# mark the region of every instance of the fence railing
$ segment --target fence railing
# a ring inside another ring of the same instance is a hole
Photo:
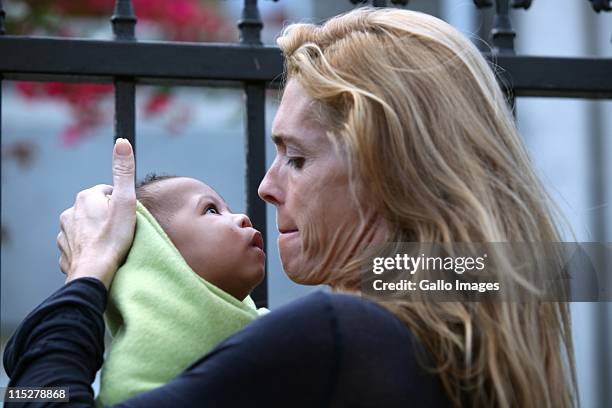
[[[265,173],[265,89],[279,86],[283,70],[283,59],[279,48],[261,45],[260,33],[263,26],[256,0],[245,0],[241,18],[238,24],[240,43],[230,44],[136,41],[134,29],[137,21],[131,0],[116,0],[114,13],[111,18],[114,37],[113,41],[4,35],[4,10],[0,1],[0,79],[75,82],[113,82],[115,87],[115,126],[114,137],[128,138],[137,152],[135,97],[135,87],[140,84],[195,85],[228,84],[243,88],[246,96],[246,210],[255,227],[266,237],[266,206],[257,196],[258,185]],[[497,65],[500,78],[510,96],[537,96],[583,98],[612,98],[612,59],[592,58],[568,58],[519,56],[514,53],[514,34],[509,17],[510,7],[530,8],[531,0],[473,0],[477,7],[491,7],[495,2],[495,15],[491,36],[492,52],[484,55]],[[267,306],[267,273],[266,278],[254,291],[253,298],[259,306]],[[590,0],[595,11],[611,11],[610,0]],[[372,5],[380,7],[388,5],[385,0],[374,0]],[[604,185],[602,171],[598,171],[600,179],[594,182],[598,185]],[[393,4],[406,4],[408,0],[394,0]],[[358,0],[350,0],[354,3],[365,3]],[[0,93],[0,113],[2,99]]]

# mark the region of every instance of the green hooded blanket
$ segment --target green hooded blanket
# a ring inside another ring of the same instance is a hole
[[[136,230],[132,246],[124,264],[118,270],[111,286],[105,318],[113,339],[110,350],[103,365],[100,391],[97,401],[98,405],[108,405],[120,402],[132,396],[163,385],[175,377],[221,342],[257,317],[258,313],[250,296],[242,302],[197,275],[188,265],[170,239],[148,210],[138,201]]]

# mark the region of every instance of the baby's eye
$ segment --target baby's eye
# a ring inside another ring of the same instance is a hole
[[[214,205],[210,205],[212,206],[207,207],[205,211],[205,214],[220,214]]]

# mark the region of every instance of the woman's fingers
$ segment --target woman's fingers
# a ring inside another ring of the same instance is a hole
[[[66,237],[65,230],[70,224],[73,211],[73,207],[71,207],[61,213],[60,218],[60,231],[57,236],[56,240],[60,253],[59,263],[61,272],[68,276],[72,256],[69,243]]]
[[[68,268],[72,257],[69,243],[66,238],[65,231],[68,227],[70,223],[73,210],[73,207],[71,207],[61,213],[60,218],[60,231],[57,236],[56,242],[60,251],[60,266],[63,273],[67,275],[69,270]],[[62,263],[62,257],[64,260]]]
[[[70,207],[61,213],[59,218],[60,220],[60,230],[63,231],[66,229],[65,226],[68,225],[69,221],[71,218],[71,211],[72,213],[74,207]]]
[[[57,245],[60,251],[60,255],[59,260],[60,269],[66,276],[69,272],[70,258],[70,250],[65,236],[61,230],[56,238]]]
[[[89,189],[93,192],[98,193],[102,195],[111,195],[113,191],[113,187],[112,185],[104,184],[99,184],[95,186],[94,186]]]
[[[101,184],[79,192],[73,206],[62,213],[60,217],[60,233],[57,238],[60,255],[60,267],[67,275],[67,281],[83,277],[94,277],[103,282],[108,288],[118,268],[125,258],[133,240],[136,220],[136,201],[134,180],[135,166],[133,151],[128,141],[124,139],[118,139],[113,149],[112,170],[114,186]]]
[[[70,266],[69,261],[68,261],[63,253],[61,253],[59,259],[59,264],[61,272],[65,275],[68,276],[69,270],[70,270]]]
[[[67,240],[63,231],[60,231],[57,236],[56,241],[58,248],[59,249],[61,253],[66,255],[68,262],[70,259],[70,253],[71,253],[69,245]]]

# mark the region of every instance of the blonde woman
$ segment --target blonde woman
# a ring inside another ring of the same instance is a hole
[[[403,298],[376,302],[360,297],[360,271],[375,245],[387,242],[455,243],[460,242],[556,242],[559,238],[542,187],[535,176],[493,72],[469,40],[438,18],[406,10],[362,8],[332,19],[321,26],[297,23],[286,28],[277,41],[286,58],[286,88],[271,132],[278,153],[260,186],[260,197],[276,207],[279,251],[285,273],[299,284],[327,284],[338,293],[315,293],[258,319],[203,358],[170,384],[127,401],[126,406],[206,405],[211,406],[377,406],[574,407],[576,398],[568,304],[529,302],[424,302]],[[119,140],[114,151],[114,187],[100,186],[81,192],[74,206],[64,213],[58,242],[62,251],[61,264],[69,282],[26,319],[7,347],[4,360],[14,386],[71,384],[71,398],[91,405],[93,398],[89,383],[102,362],[105,292],[132,240],[134,217],[133,157],[128,143]],[[498,276],[521,283],[521,275]],[[109,205],[104,197],[112,191]],[[56,346],[40,347],[43,341]]]

